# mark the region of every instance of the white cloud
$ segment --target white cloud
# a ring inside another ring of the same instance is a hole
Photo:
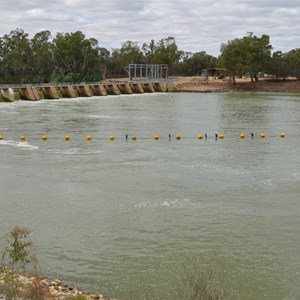
[[[48,2],[39,0],[0,0],[1,11],[0,28],[0,37],[16,28],[21,28],[32,35],[42,30],[49,29],[53,36],[58,32],[72,32],[80,30],[88,37],[95,37],[101,45],[109,49],[120,47],[121,43],[127,40],[132,40],[141,43],[148,42],[153,38],[156,42],[169,36],[175,37],[178,46],[181,50],[197,52],[203,50],[210,54],[218,55],[221,43],[247,34],[247,32],[252,32],[257,35],[266,34],[270,35],[274,50],[288,51],[294,48],[300,47],[297,42],[300,38],[300,0],[276,0],[162,0],[134,0],[130,1],[118,0],[53,0]]]

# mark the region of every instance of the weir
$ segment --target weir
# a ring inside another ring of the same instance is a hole
[[[154,83],[154,85],[155,91],[160,92],[167,92],[167,84],[165,83]]]
[[[154,87],[152,83],[146,83],[142,84],[142,86],[144,90],[144,92],[149,93],[154,93],[155,91]]]
[[[118,84],[118,87],[122,94],[132,94],[133,92],[129,84],[127,83],[123,83],[125,84]]]
[[[9,102],[19,99],[24,100],[35,101],[43,99],[50,99],[69,98],[84,97],[101,96],[127,94],[137,94],[161,92],[170,92],[174,91],[174,84],[169,80],[168,71],[168,66],[164,64],[129,64],[128,69],[129,79],[119,82],[115,81],[86,83],[85,82],[77,83],[46,84],[40,84],[30,85],[28,84],[0,85],[0,102],[5,101]]]
[[[45,99],[59,99],[59,96],[55,87],[51,86],[47,87],[46,86],[41,88],[42,92],[44,95]]]
[[[32,87],[26,87],[22,88],[19,88],[19,93],[22,100],[26,100],[33,101],[41,100],[41,98],[36,88]]]
[[[107,91],[104,86],[99,84],[94,84],[96,85],[92,85],[90,86],[95,96],[106,96],[108,95]]]
[[[33,85],[0,85],[0,102],[12,102],[16,100],[39,101],[37,100],[46,99],[73,98],[80,97],[105,96],[110,95],[133,94],[137,94],[161,92],[172,92],[174,89],[172,82],[128,82],[107,83],[80,83],[51,85],[47,84]]]
[[[85,85],[80,85],[82,86],[77,86],[76,88],[79,96],[82,97],[89,97],[93,96],[92,90],[91,90],[89,86]]]
[[[119,95],[121,94],[120,90],[116,84],[109,84],[111,85],[106,85],[105,87],[107,91],[108,94],[111,95]]]
[[[12,88],[3,88],[4,89],[1,89],[0,97],[0,101],[3,100],[1,101],[8,102],[13,102],[15,99],[14,92]]]
[[[77,96],[76,94],[73,86],[61,86],[60,89],[61,95],[62,93],[63,98],[76,98]]]
[[[131,90],[132,88],[133,93],[141,94],[144,93],[144,90],[141,84],[139,83],[132,83],[131,85],[130,83]]]

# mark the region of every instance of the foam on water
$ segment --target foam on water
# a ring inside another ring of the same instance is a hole
[[[0,141],[0,145],[9,146],[15,147],[27,150],[38,150],[39,148],[38,146],[32,145],[27,142],[13,141],[7,140],[9,141]]]
[[[180,199],[174,198],[176,199],[167,199],[156,202],[155,201],[138,203],[133,206],[136,208],[170,208],[174,209],[189,208],[203,208],[208,206],[206,204],[193,202],[188,198]]]
[[[97,154],[104,153],[104,151],[99,151],[101,150],[94,151],[88,150],[81,148],[71,148],[69,149],[48,149],[47,152],[51,154],[55,154],[70,155],[92,155]]]

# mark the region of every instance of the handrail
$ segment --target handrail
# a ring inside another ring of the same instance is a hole
[[[23,84],[0,84],[0,89],[8,89],[10,88],[15,89],[30,88],[34,87],[37,88],[56,87],[71,86],[76,87],[74,86],[95,85],[106,86],[122,84],[136,84],[141,83],[145,84],[150,83],[164,83],[172,81],[170,80],[172,79],[156,80],[152,79],[144,80],[140,79],[142,80],[121,81],[110,81],[110,80],[103,82],[75,82],[53,83],[45,83]]]

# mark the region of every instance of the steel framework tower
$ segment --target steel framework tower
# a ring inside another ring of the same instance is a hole
[[[167,81],[168,79],[168,65],[164,64],[129,64],[128,71],[129,77],[129,81],[132,82],[137,82],[141,81],[146,82],[156,82]]]

